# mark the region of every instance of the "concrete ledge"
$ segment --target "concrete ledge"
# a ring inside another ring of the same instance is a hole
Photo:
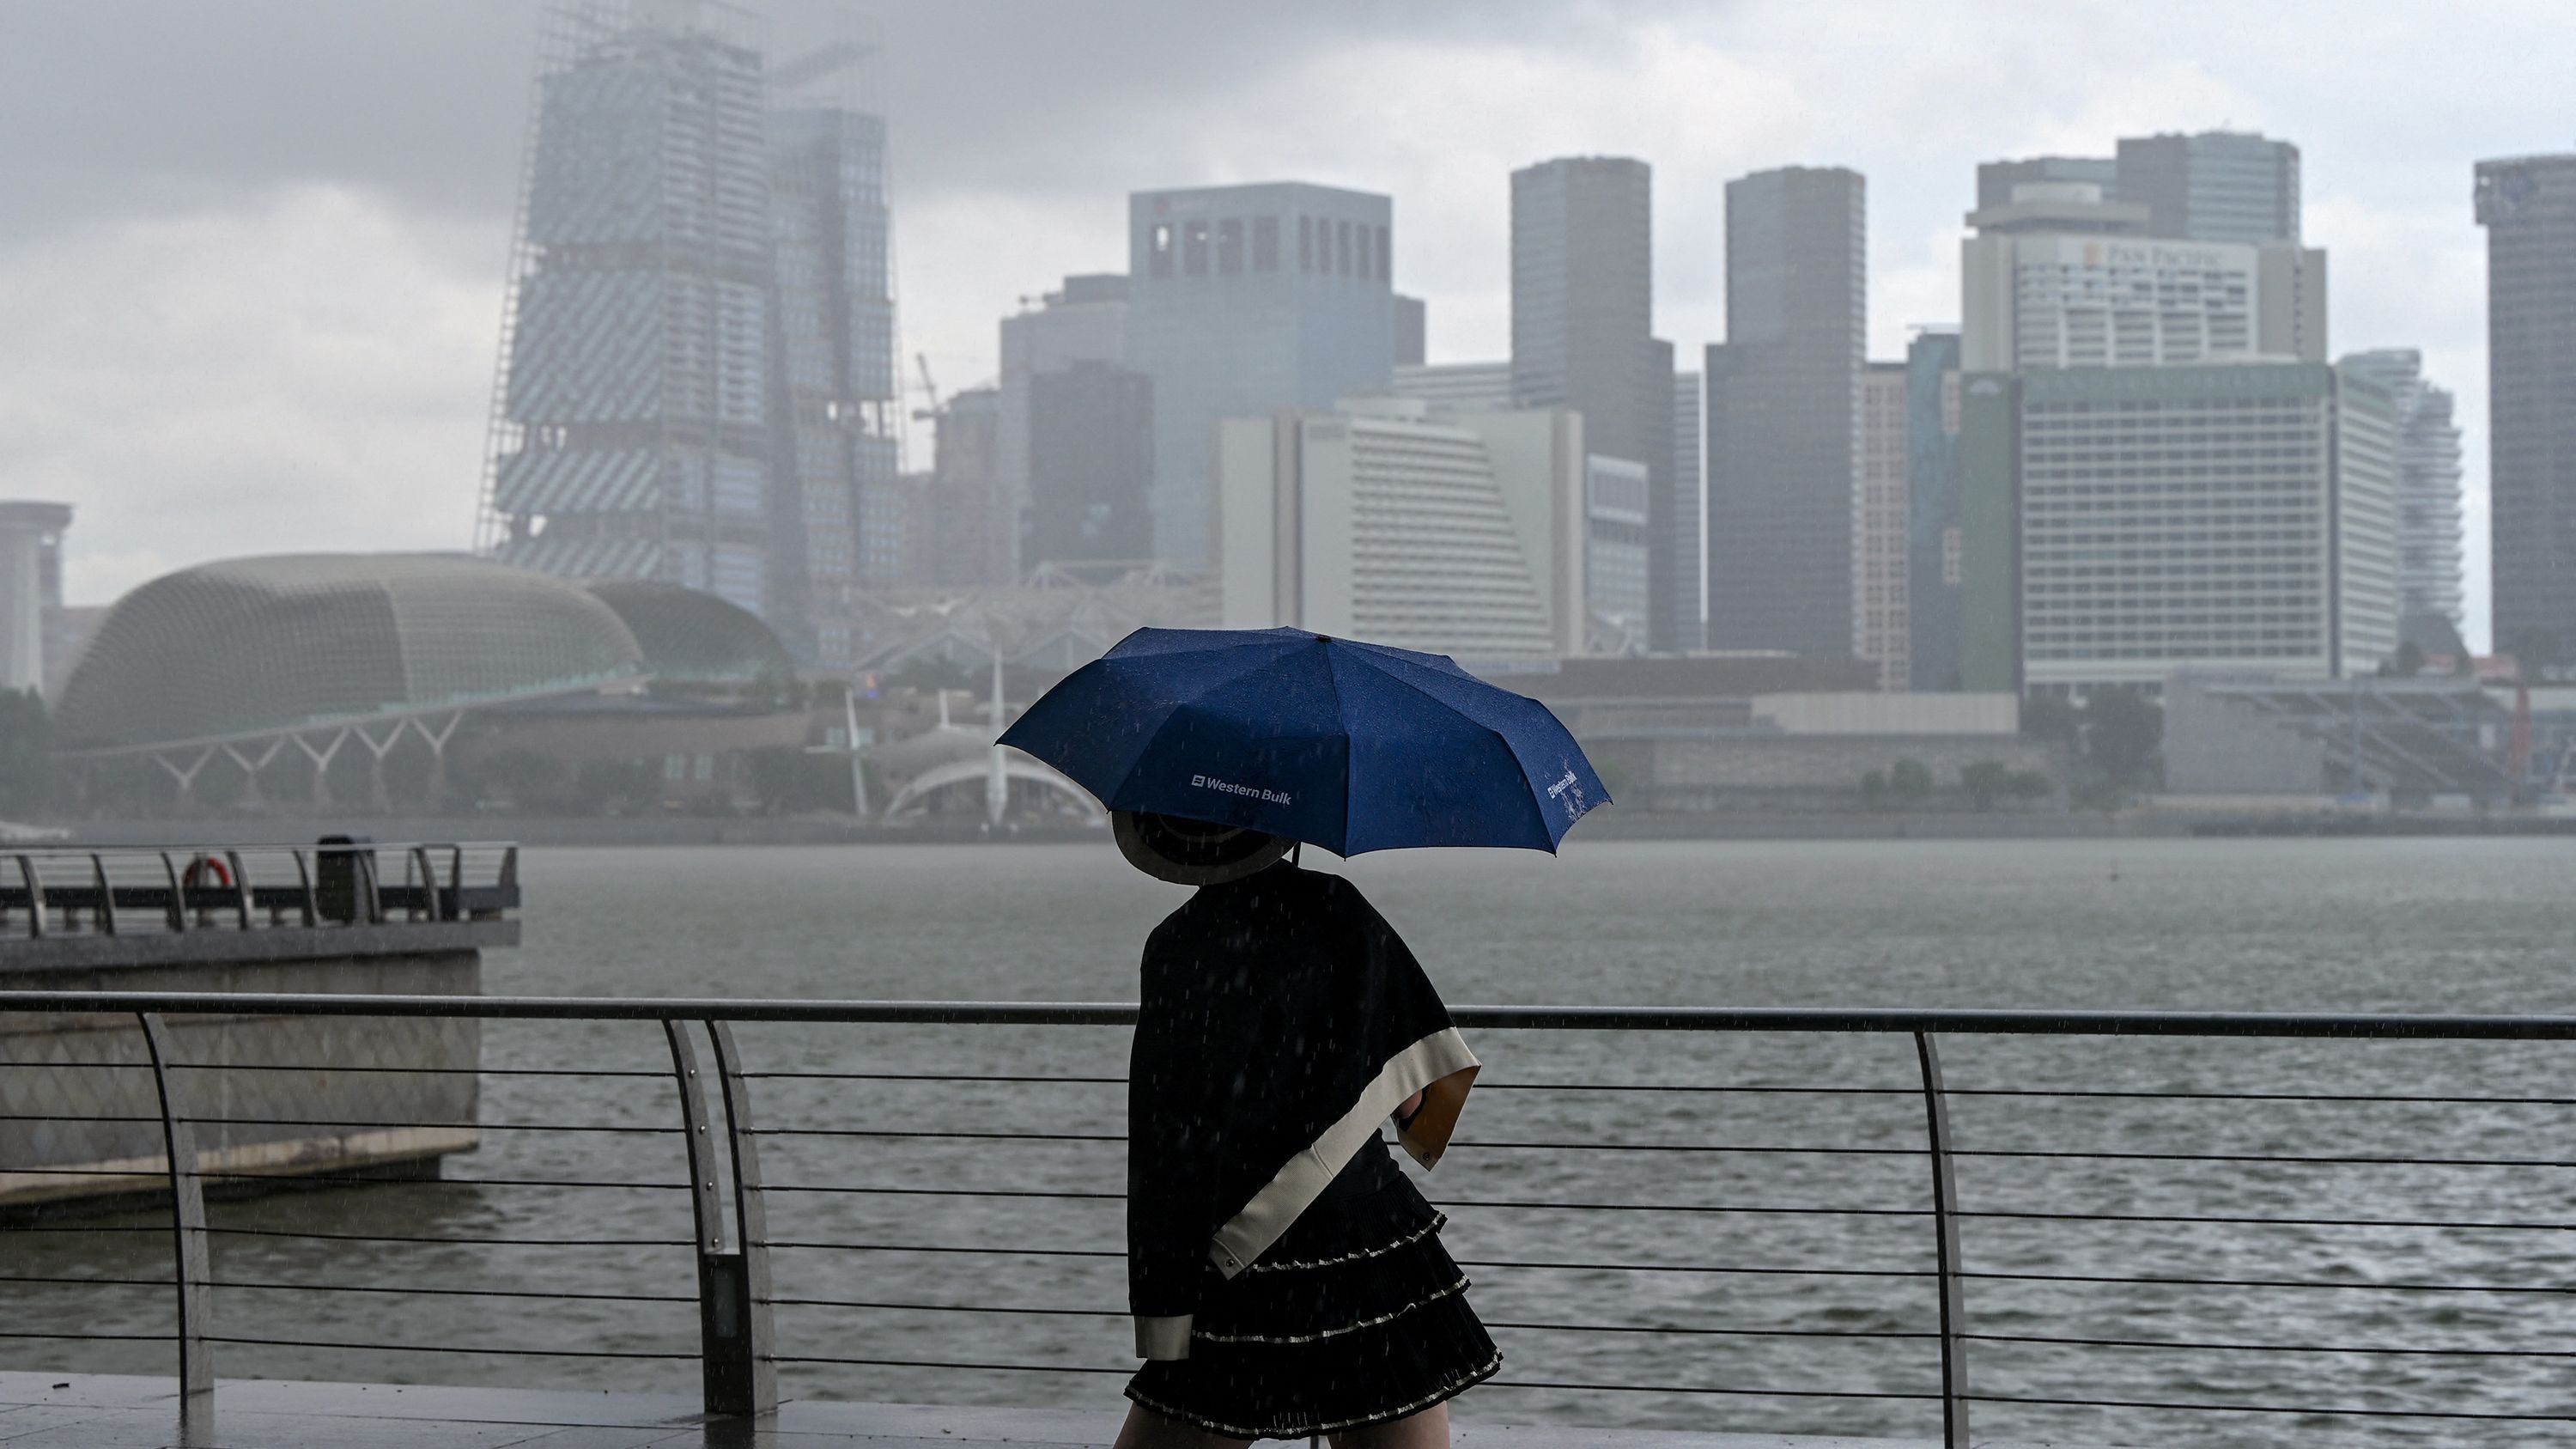
[[[287,963],[480,950],[519,945],[521,925],[516,918],[484,921],[390,922],[381,925],[240,927],[228,921],[177,933],[49,935],[45,937],[0,936],[0,973],[64,970],[95,971],[178,966]]]
[[[230,1380],[219,1385],[213,1422],[179,1433],[176,1383],[169,1378],[0,1372],[0,1445],[8,1449],[52,1449],[56,1446],[187,1444],[202,1449],[428,1449],[432,1446],[547,1449],[898,1449],[931,1442],[963,1449],[1098,1449],[1111,1443],[1125,1410],[1113,1384],[1102,1383],[1099,1407],[1072,1411],[796,1401],[762,1422],[708,1421],[685,1396]],[[1486,1425],[1466,1415],[1455,1431],[1456,1449],[1935,1449],[1928,1441]],[[2082,1449],[2069,1443],[1980,1442],[1980,1449]]]

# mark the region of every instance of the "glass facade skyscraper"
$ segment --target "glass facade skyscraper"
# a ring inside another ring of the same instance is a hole
[[[478,541],[483,552],[561,577],[661,579],[710,592],[763,616],[806,662],[846,660],[851,592],[864,578],[866,489],[890,485],[895,472],[893,323],[881,121],[842,107],[772,111],[758,17],[735,7],[563,3],[549,7]]]
[[[2398,586],[2402,616],[2431,615],[2458,629],[2463,611],[2462,445],[2451,394],[2424,378],[2421,353],[2415,349],[2382,349],[2346,356],[2339,365],[2346,374],[2370,379],[2390,394],[2396,425]]]
[[[2111,194],[2120,202],[2149,208],[2149,234],[2167,238],[2260,245],[2301,241],[2301,157],[2297,146],[2251,133],[2215,132],[2123,138],[2117,143],[2116,178]]]
[[[1149,497],[1154,557],[1165,564],[1199,568],[1211,560],[1214,428],[1220,420],[1293,408],[1327,407],[1342,398],[1386,393],[1392,377],[1396,326],[1392,273],[1392,203],[1382,196],[1299,183],[1138,192],[1130,197],[1130,273],[1125,342],[1127,367],[1151,380],[1155,447]]]

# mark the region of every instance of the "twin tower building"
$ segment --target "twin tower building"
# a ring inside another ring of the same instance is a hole
[[[774,67],[728,8],[664,4],[559,7],[542,69],[479,546],[562,576],[667,578],[762,614],[808,666],[842,666],[864,651],[869,599],[918,585],[1010,586],[1039,564],[1129,565],[1213,583],[1209,623],[1297,625],[1484,659],[1727,649],[1866,659],[1889,688],[2005,690],[2159,682],[2170,669],[2214,664],[2326,678],[2372,668],[2396,652],[2404,616],[2458,617],[2458,434],[2409,353],[2327,360],[2325,255],[2300,241],[2297,149],[2233,133],[2123,140],[2115,154],[1986,165],[1963,256],[1962,326],[1920,331],[1903,360],[1868,360],[1865,183],[1849,169],[1787,167],[1726,186],[1726,340],[1692,357],[1653,335],[1651,172],[1640,160],[1579,156],[1528,166],[1510,177],[1511,357],[1426,366],[1422,306],[1394,291],[1402,234],[1388,197],[1295,183],[1140,192],[1130,197],[1126,274],[1078,278],[1002,325],[1001,379],[940,409],[938,470],[903,476],[883,123],[831,89],[867,49],[853,40]]]

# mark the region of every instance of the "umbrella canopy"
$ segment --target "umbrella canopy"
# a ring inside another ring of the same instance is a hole
[[[1576,819],[1609,799],[1592,767],[1563,725],[1541,703],[1474,678],[1443,656],[1317,635],[1303,630],[1174,630],[1143,628],[1048,691],[1001,738],[1082,784],[1113,810],[1145,811],[1236,825],[1315,844],[1344,856],[1403,846],[1492,846],[1554,850]]]

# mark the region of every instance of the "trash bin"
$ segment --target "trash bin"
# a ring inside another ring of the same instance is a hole
[[[371,836],[327,835],[319,838],[315,870],[316,909],[322,919],[345,924],[372,923],[376,859]]]

